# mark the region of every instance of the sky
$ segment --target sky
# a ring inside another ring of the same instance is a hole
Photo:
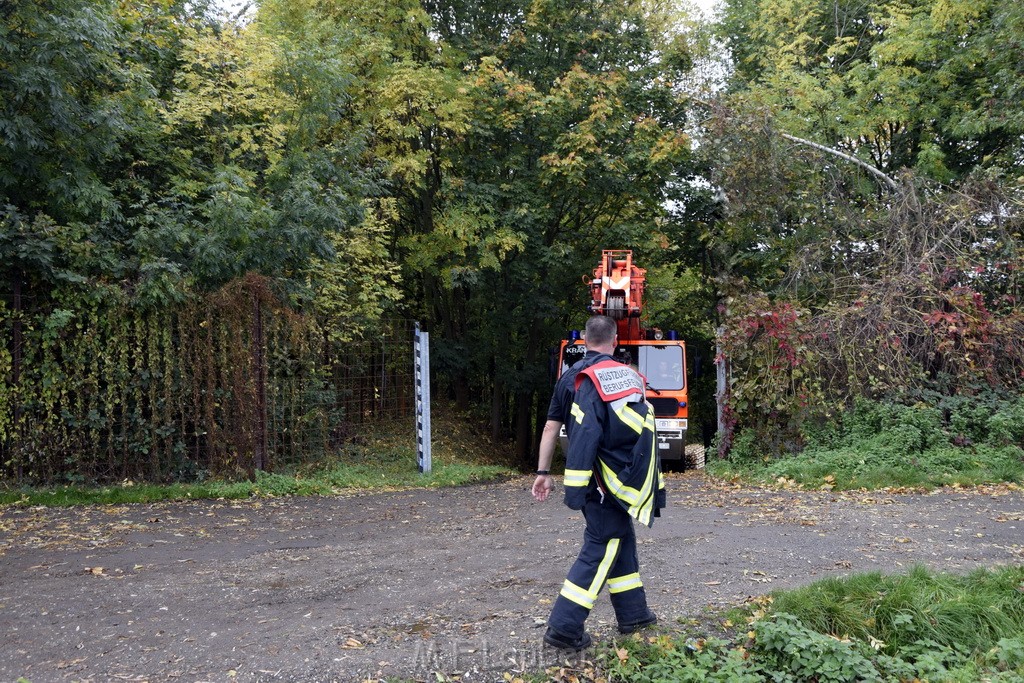
[[[219,7],[232,14],[236,13],[240,7],[251,1],[249,0],[214,0],[214,5]],[[719,4],[720,0],[688,0],[703,10],[710,16],[710,11]],[[255,7],[255,2],[250,3]]]
[[[238,8],[246,4],[246,0],[214,0],[213,5],[233,15],[238,11]]]

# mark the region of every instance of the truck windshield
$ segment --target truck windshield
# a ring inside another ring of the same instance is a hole
[[[617,347],[614,356],[618,361],[631,365],[647,378],[649,385],[656,390],[681,391],[685,386],[683,367],[683,350],[681,346],[669,344],[665,345],[621,345]],[[585,355],[585,346],[579,344],[574,346],[566,346],[564,350],[562,372]]]
[[[650,386],[655,389],[675,391],[684,389],[683,356],[682,347],[673,345],[647,345],[638,347],[639,353],[639,370],[647,379]]]

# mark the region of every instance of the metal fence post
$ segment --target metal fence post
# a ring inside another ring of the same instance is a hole
[[[416,403],[417,454],[418,468],[421,473],[427,474],[431,472],[430,382],[429,361],[429,333],[421,331],[419,322],[416,322],[414,336],[414,380]]]

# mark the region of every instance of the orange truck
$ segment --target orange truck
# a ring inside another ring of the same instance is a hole
[[[631,250],[604,250],[599,264],[591,277],[583,278],[591,293],[590,313],[608,315],[617,322],[619,342],[614,355],[616,359],[630,365],[642,375],[647,384],[647,399],[655,411],[659,455],[666,465],[682,468],[685,464],[685,448],[688,423],[688,395],[685,344],[672,330],[665,334],[659,329],[644,327],[641,319],[647,271],[634,265]],[[585,355],[585,343],[578,331],[573,331],[560,345],[558,376]],[[567,442],[563,426],[561,441],[563,451],[567,451]]]

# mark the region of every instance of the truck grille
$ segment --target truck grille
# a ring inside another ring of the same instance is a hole
[[[673,417],[677,415],[679,407],[678,400],[673,398],[665,398],[649,397],[648,399],[654,409],[655,416],[660,417]]]

